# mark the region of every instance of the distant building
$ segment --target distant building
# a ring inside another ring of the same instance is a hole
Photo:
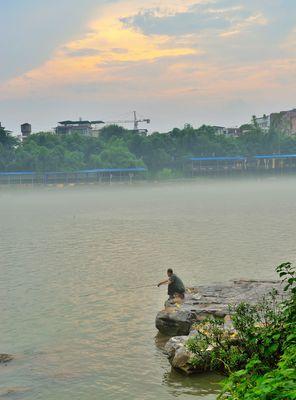
[[[226,128],[225,132],[224,134],[229,137],[239,137],[241,133],[241,132],[240,128],[236,127],[232,127],[234,128]]]
[[[21,133],[17,135],[17,138],[22,142],[31,135],[32,131],[32,127],[31,124],[27,123],[25,123],[21,125]]]
[[[261,129],[266,132],[269,131],[270,127],[271,121],[270,115],[267,115],[265,114],[261,117],[255,117],[255,120],[260,129]]]
[[[281,133],[289,135],[296,135],[296,109],[291,109],[293,110],[286,111],[282,111],[278,113],[272,113],[270,116],[270,125],[272,129]]]
[[[5,129],[5,128],[0,121],[0,129],[2,129],[8,134],[12,134],[12,131]]]
[[[296,108],[288,111],[282,111],[277,113],[273,113],[269,115],[264,115],[261,117],[255,117],[255,121],[258,125],[263,131],[267,132],[271,129],[280,133],[291,135],[296,135]]]
[[[222,126],[213,126],[211,127],[215,130],[215,134],[218,135],[222,135],[226,132],[225,131],[226,128]]]
[[[104,124],[104,122],[102,121],[96,121],[80,120],[76,121],[66,120],[67,121],[63,121],[59,122],[59,124],[55,129],[55,133],[58,135],[63,135],[78,134],[86,136],[98,136],[99,134],[99,130],[96,126],[100,124]]]
[[[24,139],[30,136],[32,131],[32,127],[31,124],[27,123],[25,123],[21,125],[21,135],[23,139]]]
[[[240,128],[236,127],[226,128],[228,127],[217,126],[213,126],[213,127],[215,130],[215,134],[218,135],[224,135],[228,137],[238,137],[241,133]]]
[[[0,128],[5,130],[5,128],[0,121]]]

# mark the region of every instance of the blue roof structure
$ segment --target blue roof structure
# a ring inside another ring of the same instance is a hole
[[[12,175],[16,176],[16,175],[18,176],[29,175],[33,176],[36,175],[36,172],[30,171],[16,171],[14,172],[0,172],[0,176],[12,176]]]
[[[257,155],[253,157],[256,159],[277,159],[292,158],[296,158],[296,154],[274,154],[270,155]]]
[[[246,159],[246,157],[237,156],[235,157],[193,157],[187,158],[191,161],[245,161]]]
[[[87,173],[85,174],[92,173],[101,173],[108,172],[106,173],[119,172],[143,172],[147,171],[147,169],[143,167],[138,167],[134,168],[109,168],[93,169],[85,170],[62,172],[50,172],[40,173],[46,175],[56,174],[54,175],[69,174],[80,174]],[[24,175],[28,176],[29,175],[34,176],[38,173],[37,172],[29,171],[16,171],[12,172],[0,172],[0,176],[24,176]]]
[[[240,156],[230,157],[226,157],[220,156],[222,157],[188,157],[187,159],[191,161],[246,161],[247,157]],[[296,154],[269,154],[265,155],[257,155],[250,158],[257,159],[287,159],[296,158]]]
[[[76,171],[79,173],[93,173],[116,172],[143,172],[147,171],[147,169],[143,167],[138,167],[134,168],[110,168],[96,169],[84,170]]]

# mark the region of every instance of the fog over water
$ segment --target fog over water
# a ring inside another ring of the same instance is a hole
[[[295,259],[296,209],[296,178],[258,180],[192,182],[176,183],[52,188],[0,188],[1,310],[0,353],[16,354],[16,359],[10,365],[0,367],[0,398],[37,400],[152,399],[215,399],[218,388],[216,377],[210,376],[188,378],[171,371],[167,360],[159,347],[159,339],[155,340],[157,332],[154,326],[155,315],[163,306],[166,295],[165,288],[132,289],[137,286],[155,284],[162,279],[168,267],[173,267],[187,285],[225,281],[236,278],[275,279],[274,267],[281,262]]]

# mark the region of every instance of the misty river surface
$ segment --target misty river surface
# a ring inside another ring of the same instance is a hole
[[[160,342],[154,325],[156,313],[161,309],[166,298],[166,288],[135,288],[144,285],[152,285],[164,278],[166,269],[172,266],[187,285],[225,281],[235,278],[275,279],[274,267],[281,262],[295,259],[296,211],[296,178],[258,180],[193,182],[158,184],[19,189],[0,188],[1,323],[0,328],[0,353],[15,354],[15,360],[6,366],[0,366],[0,399],[61,400],[124,400],[215,399],[219,386],[217,376],[185,377],[172,371],[160,347]]]

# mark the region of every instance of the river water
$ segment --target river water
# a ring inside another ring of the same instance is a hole
[[[120,186],[23,189],[0,188],[1,309],[0,340],[0,352],[15,354],[15,361],[0,368],[0,399],[54,400],[181,399],[215,399],[219,386],[217,377],[212,375],[189,378],[172,371],[161,349],[162,339],[158,337],[154,325],[155,315],[162,308],[166,295],[165,288],[150,288],[136,289],[137,286],[154,284],[163,278],[167,267],[173,267],[187,285],[225,281],[232,278],[275,278],[274,267],[281,262],[295,259],[296,207],[296,180],[258,180],[157,184],[134,186]]]

